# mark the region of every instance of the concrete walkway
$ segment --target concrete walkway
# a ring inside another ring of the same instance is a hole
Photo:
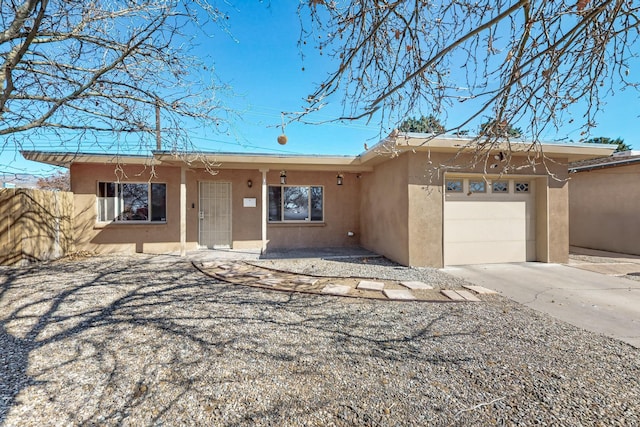
[[[575,247],[570,247],[570,257],[568,265],[574,267],[609,275],[624,276],[640,276],[640,256],[625,254]]]
[[[618,339],[640,348],[640,282],[629,279],[564,265],[536,263],[517,263],[446,267],[443,271],[478,285],[495,290],[507,297],[536,310],[547,313],[561,320],[582,328]]]
[[[190,251],[186,252],[186,257],[194,262],[198,262],[218,260],[235,260],[254,261],[268,259],[292,259],[311,258],[332,259],[355,258],[366,257],[373,258],[382,256],[359,247],[336,248],[332,247],[323,247],[321,248],[276,249],[272,249],[262,255],[260,249],[205,249]],[[180,252],[171,252],[168,256],[176,257],[180,256]]]

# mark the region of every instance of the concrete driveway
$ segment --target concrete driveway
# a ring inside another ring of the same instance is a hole
[[[618,339],[640,348],[640,281],[609,275],[565,265],[537,263],[516,263],[447,267],[444,271],[473,283],[498,291],[502,295],[532,308],[579,327]]]

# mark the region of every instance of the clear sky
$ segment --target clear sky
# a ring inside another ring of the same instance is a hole
[[[353,155],[362,152],[366,142],[370,147],[391,129],[382,129],[379,123],[352,122],[309,125],[294,122],[286,127],[288,143],[282,147],[276,142],[280,132],[281,112],[299,111],[304,104],[303,100],[327,74],[331,69],[330,59],[307,47],[303,61],[297,44],[300,34],[300,23],[296,13],[297,1],[275,1],[262,3],[247,0],[236,2],[235,9],[230,11],[229,27],[231,35],[221,32],[208,39],[199,40],[199,50],[214,57],[217,77],[233,89],[234,95],[223,99],[227,105],[239,113],[225,133],[215,130],[193,130],[191,140],[204,150],[211,151],[317,154],[340,154]],[[640,143],[636,142],[636,131],[640,129],[637,110],[638,93],[628,89],[607,100],[606,112],[598,116],[598,125],[592,132],[592,136],[620,137],[633,148],[640,149]],[[0,154],[0,172],[49,174],[53,171],[48,166],[25,161],[12,147],[5,147]],[[339,116],[342,111],[340,105],[331,105],[311,118],[319,122]],[[546,135],[547,140],[563,139],[576,141],[580,139],[579,131],[567,126],[558,135]],[[56,141],[41,141],[35,148],[45,150],[48,146],[55,147]],[[640,72],[632,69],[632,74]]]

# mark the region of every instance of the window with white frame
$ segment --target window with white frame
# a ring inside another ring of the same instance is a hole
[[[492,193],[508,193],[509,191],[509,182],[507,181],[493,181],[492,184]]]
[[[323,187],[319,186],[293,186],[283,185],[281,186],[269,186],[269,205],[268,218],[270,222],[298,222],[302,221],[321,222],[324,220],[324,214]]]
[[[515,192],[518,193],[528,193],[529,191],[529,183],[527,182],[515,182]]]
[[[166,222],[166,183],[131,183],[99,182],[97,195],[98,211],[98,222],[105,222],[113,221],[120,222]]]
[[[469,183],[469,192],[474,193],[485,193],[486,191],[486,182],[484,181],[478,181],[470,180]]]
[[[458,193],[463,191],[463,181],[460,179],[450,179],[446,180],[446,192],[449,192]]]

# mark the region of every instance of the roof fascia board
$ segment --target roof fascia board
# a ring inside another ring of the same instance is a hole
[[[363,166],[359,157],[349,156],[283,156],[230,153],[217,154],[209,153],[205,155],[181,157],[169,152],[154,152],[153,156],[118,155],[32,151],[20,151],[25,159],[56,166],[68,167],[73,163],[128,164],[147,164],[182,166],[186,164],[192,168],[205,167],[205,163],[213,165],[217,169],[276,169],[326,171],[349,172],[367,172],[374,169],[370,166]]]
[[[153,162],[153,158],[149,156],[121,155],[81,153],[57,152],[33,151],[22,150],[21,153],[25,159],[55,166],[64,167],[68,168],[73,163],[89,163],[112,164],[138,164],[147,165]]]
[[[385,157],[385,154],[397,155],[407,151],[423,151],[446,152],[471,151],[475,150],[478,140],[472,137],[444,136],[437,136],[432,134],[410,133],[392,134],[360,155],[364,164],[372,162],[375,157]],[[539,152],[550,157],[562,157],[572,161],[583,160],[610,156],[616,148],[610,144],[572,143],[563,143],[541,142],[535,145],[532,142],[521,140],[499,142],[490,148],[492,152],[509,151],[515,156],[533,154]]]
[[[188,164],[191,168],[205,167],[205,164],[216,169],[277,169],[327,171],[360,172],[367,172],[374,169],[370,166],[363,166],[360,158],[353,156],[307,156],[303,155],[297,156],[267,155],[239,153],[208,153],[197,155],[189,155],[182,157],[173,153],[163,151],[154,153],[154,157],[163,164]]]

